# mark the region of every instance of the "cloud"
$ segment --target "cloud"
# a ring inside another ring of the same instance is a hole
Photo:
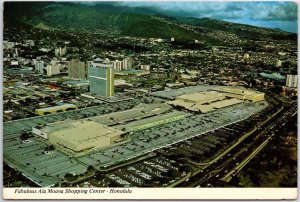
[[[142,7],[154,10],[154,11],[162,14],[171,16],[192,17],[200,18],[207,17],[222,20],[260,26],[279,28],[288,31],[297,32],[297,21],[298,9],[296,3],[289,1],[239,1],[221,1],[217,2],[207,1],[145,1],[115,1],[113,2],[97,2],[97,4],[109,4],[115,6]],[[93,1],[91,5],[96,4]]]
[[[138,7],[149,7],[157,10],[163,13],[170,15],[178,15],[187,17],[209,17],[221,19],[236,19],[243,18],[255,20],[266,20],[270,21],[274,20],[291,21],[297,21],[297,4],[292,2],[237,2],[190,2],[186,1],[164,2],[156,2],[150,1],[144,2],[130,1],[132,2],[124,1],[122,2],[113,2],[123,6]]]
[[[264,19],[267,20],[280,20],[289,21],[293,21],[297,19],[297,5],[293,3],[290,3],[276,7],[274,10],[271,10],[269,11],[267,17]]]

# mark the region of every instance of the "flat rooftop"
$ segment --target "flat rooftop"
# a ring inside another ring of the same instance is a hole
[[[178,111],[174,111],[169,113],[163,114],[159,116],[155,116],[134,121],[124,125],[120,125],[116,127],[119,129],[125,128],[127,132],[128,131],[134,131],[152,127],[155,126],[157,126],[166,123],[179,120],[184,118],[190,115],[190,114]]]
[[[251,95],[260,94],[261,92],[252,91],[252,90],[238,88],[230,87],[218,87],[220,88],[215,88],[215,90],[220,92],[229,93],[241,95]]]
[[[213,89],[219,86],[213,85],[202,85],[200,86],[190,86],[182,88],[176,89],[168,89],[161,91],[152,92],[151,95],[158,97],[159,97],[172,100],[181,95],[188,94],[203,92],[209,91],[211,90],[215,90]]]
[[[50,107],[37,109],[37,110],[42,111],[57,110],[64,109],[70,107],[77,108],[77,106],[73,104],[63,104],[61,105]]]
[[[207,91],[209,92],[204,92],[189,94],[185,94],[177,97],[176,99],[179,99],[192,102],[197,102],[199,104],[204,103],[211,102],[215,100],[220,100],[225,99],[225,98],[224,94],[220,93],[216,91]]]
[[[56,126],[54,127],[59,130],[48,134],[48,139],[53,143],[57,144],[62,145],[74,151],[80,151],[91,148],[98,148],[112,144],[113,144],[113,138],[120,139],[120,137],[124,132],[92,121],[80,120],[82,121],[68,122],[65,123],[63,122],[60,123],[61,127]],[[66,127],[62,126],[66,125]]]
[[[106,104],[64,112],[11,121],[3,123],[3,157],[5,162],[32,180],[43,186],[49,186],[64,181],[64,176],[68,173],[84,174],[89,164],[98,169],[104,169],[150,153],[156,150],[182,141],[186,139],[202,135],[218,128],[226,128],[230,124],[246,119],[250,116],[259,112],[268,105],[266,101],[256,102],[244,102],[215,110],[207,114],[186,113],[189,115],[171,122],[156,125],[153,127],[142,130],[137,130],[130,133],[128,141],[126,141],[97,149],[93,149],[83,155],[79,154],[73,155],[57,148],[52,154],[44,154],[45,147],[49,145],[49,141],[34,136],[29,139],[32,142],[26,143],[20,141],[20,137],[23,131],[28,131],[40,124],[47,124],[62,121],[69,119],[83,119],[87,121],[94,117],[108,115],[108,120],[114,113],[119,119],[123,118],[123,111],[130,109],[138,104],[141,100],[135,99],[122,102]],[[185,93],[193,93],[210,90],[214,90],[212,86],[196,86],[194,87],[168,91],[168,93],[161,91],[161,95],[168,95],[174,98],[181,95],[185,91]],[[155,123],[156,118],[170,112],[155,105],[150,107],[152,113],[165,112],[162,114],[152,118]],[[125,118],[131,118],[132,122],[123,123],[123,125],[140,121],[147,125],[147,119],[152,117],[147,117],[143,119],[133,119],[133,116],[126,117],[136,111],[129,111]],[[137,107],[140,111],[138,117],[142,117],[147,113],[144,113],[147,104],[142,104]],[[55,123],[57,128],[62,127]],[[72,129],[69,125],[67,130]],[[75,129],[73,133],[78,133]],[[171,109],[172,112],[177,110]]]
[[[230,99],[229,99],[216,102],[211,103],[211,105],[215,108],[221,108],[236,104],[241,103],[242,101],[238,99],[234,98]]]
[[[164,113],[172,108],[171,106],[165,103],[160,103],[156,104],[140,104],[135,107],[132,109],[103,115],[90,118],[90,120],[92,120],[98,123],[105,124],[105,125],[120,124],[125,122],[147,117]]]

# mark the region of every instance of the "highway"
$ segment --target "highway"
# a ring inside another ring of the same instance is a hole
[[[250,162],[251,159],[255,156],[269,143],[270,139],[271,138],[268,138],[260,145],[247,157],[239,164],[238,164],[233,168],[235,169],[233,169],[225,175],[226,176],[222,178],[223,181],[228,182],[231,180],[235,173],[237,173],[242,170],[243,167]]]
[[[245,143],[241,145],[233,150],[224,158],[210,166],[200,173],[203,176],[199,175],[196,175],[190,179],[190,183],[187,183],[187,186],[191,187],[200,186],[209,186],[213,184],[218,181],[221,177],[221,176],[225,175],[233,170],[235,166],[239,165],[241,161],[243,161],[247,156],[247,154],[251,153],[257,146],[261,142],[261,138],[259,138],[263,133],[259,134],[255,133],[255,140],[251,143]],[[197,180],[195,179],[198,178]]]
[[[222,178],[222,181],[229,182],[232,178],[234,176],[246,166],[251,160],[253,158],[262,150],[265,148],[265,147],[271,140],[275,135],[274,130],[273,132],[274,128],[276,130],[285,126],[287,119],[287,117],[296,115],[297,111],[295,113],[295,108],[293,108],[288,111],[284,112],[282,116],[281,116],[275,121],[262,133],[264,141],[258,146],[257,145],[256,149],[245,158],[241,161],[241,163],[236,164],[236,166]]]
[[[250,162],[252,158],[256,156],[270,141],[274,135],[274,130],[278,130],[279,128],[284,126],[286,121],[288,120],[290,116],[295,116],[297,113],[297,106],[291,107],[285,107],[284,110],[279,110],[270,117],[260,125],[256,131],[252,133],[250,137],[245,138],[245,141],[240,142],[239,145],[232,149],[227,155],[223,155],[219,160],[201,169],[191,177],[188,180],[176,186],[183,187],[203,187],[211,186],[215,184],[220,181],[228,182],[245,166]]]

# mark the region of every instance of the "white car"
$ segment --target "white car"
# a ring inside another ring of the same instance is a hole
[[[24,143],[28,143],[32,142],[32,141],[28,139],[26,140],[21,141]]]
[[[53,154],[55,152],[53,151],[45,151],[44,153],[47,155]]]

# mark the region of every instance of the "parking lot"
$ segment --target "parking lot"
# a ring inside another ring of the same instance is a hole
[[[109,113],[115,111],[129,109],[137,105],[139,103],[133,99],[122,103],[114,104],[103,104],[99,106],[92,107],[65,112],[43,116],[28,118],[14,121],[4,122],[4,133],[3,137],[4,143],[4,161],[17,170],[19,170],[26,176],[40,186],[48,186],[53,185],[64,178],[65,174],[70,173],[77,174],[81,174],[85,172],[87,167],[86,165],[76,160],[76,158],[69,158],[69,156],[57,150],[49,154],[45,154],[45,149],[48,143],[35,136],[30,135],[30,137],[26,143],[20,139],[23,133],[30,133],[32,127],[41,124],[49,123],[69,119],[77,119]]]
[[[135,131],[130,134],[131,141],[127,142],[107,148],[101,150],[79,158],[80,161],[96,165],[99,170],[125,161],[148,153],[175,143],[180,142],[186,139],[203,134],[216,129],[219,128],[225,127],[235,122],[241,121],[258,112],[267,106],[267,102],[256,103],[252,103],[251,102],[238,104],[233,107],[224,108],[209,114],[203,114],[190,116],[180,120],[140,131]]]
[[[85,173],[88,166],[93,165],[96,169],[103,170],[139,157],[150,154],[157,150],[204,134],[242,120],[260,111],[267,106],[267,102],[262,102],[256,103],[246,102],[212,112],[208,114],[195,114],[184,112],[185,117],[171,122],[153,126],[141,130],[133,131],[128,133],[128,141],[97,150],[80,157],[70,157],[66,154],[58,150],[54,150],[53,153],[45,154],[45,149],[48,143],[40,138],[31,135],[28,142],[20,140],[21,134],[31,131],[31,127],[41,124],[59,121],[69,119],[81,119],[115,112],[133,108],[139,104],[139,100],[135,99],[123,103],[105,104],[93,107],[43,116],[30,118],[14,121],[4,122],[4,159],[6,163],[23,173],[27,177],[41,186],[50,186],[64,181],[65,174],[81,175]],[[210,156],[205,153],[207,149],[212,150],[223,144],[224,137],[210,137],[208,136],[204,143],[198,146],[204,150],[196,151],[196,149],[186,146],[179,149],[183,152],[188,152],[205,156],[201,161],[208,160]],[[124,182],[131,178],[134,182],[125,186],[140,186],[145,182],[137,176],[129,176],[125,180],[121,177]],[[121,174],[116,172],[115,176],[107,176],[115,181],[115,183],[119,183]],[[144,172],[150,172],[148,166],[153,167],[152,163],[144,166]],[[154,170],[160,169],[158,168],[151,168]],[[172,112],[177,112],[173,108]],[[161,171],[152,171],[158,173]],[[182,175],[177,173],[176,176]]]

